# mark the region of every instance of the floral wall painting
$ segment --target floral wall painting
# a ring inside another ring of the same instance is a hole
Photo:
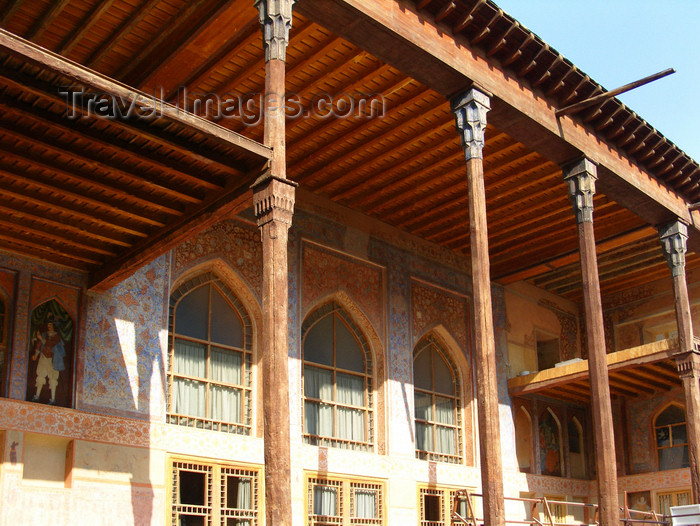
[[[539,424],[540,462],[542,475],[558,476],[562,476],[561,455],[561,438],[560,427],[556,418],[548,408],[543,413],[540,419]]]
[[[73,354],[75,334],[75,326],[72,318],[58,301],[50,300],[36,307],[31,314],[30,321],[29,350],[26,400],[65,407],[70,407],[72,402],[72,388]]]

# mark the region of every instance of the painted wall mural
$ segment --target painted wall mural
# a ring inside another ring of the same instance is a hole
[[[144,267],[121,283],[105,293],[89,297],[84,342],[85,354],[82,380],[79,384],[78,408],[97,412],[145,418],[163,419],[165,415],[165,355],[167,340],[167,320],[169,256],[164,255]]]
[[[557,476],[562,476],[561,449],[561,434],[558,423],[550,411],[547,408],[541,415],[539,421],[540,468],[542,475]]]
[[[65,407],[70,407],[72,403],[74,350],[75,346],[75,323],[73,319],[59,302],[52,299],[34,308],[30,316],[30,326],[29,355],[27,378],[27,400]]]

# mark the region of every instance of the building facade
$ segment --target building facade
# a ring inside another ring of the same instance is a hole
[[[0,122],[0,171],[4,187],[0,270],[0,525],[32,524],[313,525],[451,525],[453,511],[493,524],[514,521],[612,524],[622,508],[667,515],[671,506],[694,503],[697,389],[698,260],[692,251],[697,235],[691,205],[700,168],[652,129],[640,131],[621,103],[610,98],[582,118],[563,117],[563,132],[555,132],[553,98],[562,88],[573,102],[591,95],[570,62],[537,63],[546,45],[527,33],[519,44],[509,40],[520,28],[491,2],[299,1],[145,3],[139,7],[87,1],[70,6],[8,1],[2,20],[2,106],[8,110]],[[216,124],[130,89],[166,88],[165,100],[177,100],[177,85],[218,93],[249,90],[248,82],[310,98],[324,85],[328,93],[371,88],[387,105],[383,119],[286,119],[267,98],[257,102],[265,125]],[[98,93],[131,98],[161,113],[155,118],[124,116],[94,114]],[[603,121],[638,137],[614,148]],[[83,98],[61,97],[67,79],[81,87]],[[83,117],[67,119],[66,99]],[[516,209],[531,207],[533,216],[517,216]],[[593,231],[593,206],[602,218]]]

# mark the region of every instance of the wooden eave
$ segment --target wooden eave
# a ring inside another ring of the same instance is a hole
[[[672,339],[655,342],[608,354],[607,359],[610,390],[612,395],[630,398],[641,397],[664,392],[680,386],[681,382],[672,357],[678,350],[677,340]],[[509,379],[508,386],[511,396],[536,395],[580,403],[588,403],[590,399],[590,383],[587,359],[577,362]]]
[[[287,92],[297,95],[306,111],[318,94],[366,93],[380,95],[385,102],[382,118],[324,118],[312,112],[287,120],[287,174],[304,189],[463,255],[470,254],[464,158],[446,97],[476,81],[494,93],[484,154],[485,178],[492,278],[506,284],[523,278],[577,302],[581,294],[576,227],[558,163],[585,153],[601,164],[595,216],[603,295],[669,275],[653,226],[677,216],[694,221],[687,208],[697,176],[695,162],[663,143],[652,147],[653,134],[644,127],[645,143],[616,146],[613,127],[621,140],[642,121],[612,100],[591,112],[556,120],[553,113],[563,102],[574,102],[597,90],[595,83],[488,1],[420,2],[385,0],[301,0],[297,3],[287,56]],[[78,0],[58,3],[20,0],[8,3],[0,25],[118,83],[132,85],[146,94],[162,93],[165,100],[183,107],[185,93],[208,93],[219,96],[263,93],[264,63],[256,8],[250,0],[141,0]],[[2,96],[9,96],[7,117],[20,123],[11,134],[0,135],[0,162],[11,167],[20,152],[39,152],[30,173],[40,175],[53,160],[54,172],[65,178],[94,169],[93,186],[105,178],[124,202],[133,194],[126,209],[135,213],[151,193],[168,204],[198,208],[181,200],[216,195],[202,186],[209,177],[216,184],[240,161],[253,172],[257,166],[245,147],[230,149],[167,117],[155,122],[70,121],[70,132],[63,126],[51,76],[7,56]],[[257,144],[263,141],[262,121],[225,118],[217,122],[219,128]],[[132,250],[132,234],[122,233],[119,247],[105,246],[98,263],[59,261],[91,270]],[[0,221],[16,222],[32,205],[16,201],[0,203]],[[0,248],[45,257],[51,251],[0,238]],[[80,239],[98,226],[81,219],[67,225]],[[142,169],[154,186],[141,190],[125,175]],[[158,245],[153,224],[145,237],[160,250],[177,239],[171,236]],[[179,143],[162,146],[149,135],[154,129]],[[137,154],[140,145],[163,156],[145,160]],[[38,111],[49,122],[46,133],[33,119]],[[154,222],[170,218],[165,210],[153,210]],[[688,267],[700,266],[700,258],[689,252]],[[645,256],[635,261],[628,252],[637,247]],[[30,232],[14,236],[41,242]],[[103,145],[114,138],[118,152]],[[183,178],[187,175],[200,177],[201,183]],[[83,153],[76,157],[76,147],[85,144]],[[193,184],[193,196],[181,190]],[[89,133],[101,140],[88,144]],[[611,111],[612,124],[601,119]],[[16,135],[27,130],[22,143]],[[260,117],[257,103],[252,116]],[[81,205],[91,211],[88,199]]]
[[[0,178],[3,190],[0,200],[0,240],[4,248],[89,272],[92,289],[103,290],[123,279],[139,266],[222,217],[248,207],[249,185],[261,174],[270,156],[269,148],[200,117],[183,111],[52,53],[6,31],[0,29]],[[103,99],[105,112],[113,111],[112,117],[96,116],[93,102]],[[134,111],[130,118],[118,118],[117,111]],[[81,93],[76,98],[67,93]]]

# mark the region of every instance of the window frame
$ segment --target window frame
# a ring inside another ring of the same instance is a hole
[[[385,484],[384,480],[363,477],[343,476],[338,476],[315,473],[306,473],[306,494],[305,511],[306,523],[310,526],[379,526],[385,523],[386,508],[385,503]],[[333,516],[319,515],[314,515],[314,488],[324,486],[338,488],[337,506],[338,514]],[[355,490],[376,491],[377,497],[376,504],[377,510],[376,517],[372,518],[355,517]]]
[[[179,517],[189,511],[194,515],[204,516],[204,526],[226,526],[227,518],[236,518],[242,520],[250,520],[251,526],[263,526],[265,517],[264,510],[264,496],[262,492],[262,467],[256,465],[224,463],[218,461],[197,459],[176,456],[170,458],[169,465],[170,481],[168,499],[170,506],[168,514],[171,526],[179,526]],[[205,505],[201,506],[180,503],[180,478],[178,474],[182,471],[205,473]],[[232,474],[251,479],[251,509],[235,508],[226,507],[226,488],[225,478]],[[190,508],[200,508],[195,510]]]
[[[335,302],[330,302],[316,309],[309,314],[302,325],[301,352],[302,396],[302,433],[304,442],[311,445],[333,447],[365,451],[371,451],[374,446],[373,373],[372,367],[373,363],[372,356],[368,342],[360,328],[341,305]],[[328,316],[332,316],[333,324],[332,347],[332,366],[306,360],[305,349],[306,338],[314,326]],[[337,367],[336,323],[343,323],[345,327],[355,339],[363,354],[364,362],[364,373]],[[305,415],[307,402],[331,407],[333,416],[333,436],[326,436],[307,432]],[[305,385],[305,370],[307,366],[332,372],[332,400],[324,400],[307,396]],[[343,408],[353,410],[362,411],[365,425],[365,436],[363,441],[352,440],[339,437],[339,425],[338,410]],[[363,406],[359,406],[338,402],[337,387],[337,373],[363,378],[364,383]]]
[[[689,453],[688,448],[689,445],[687,435],[687,416],[685,408],[680,405],[675,403],[671,403],[665,407],[655,415],[652,425],[654,443],[656,452],[657,470],[664,471],[675,469],[684,469],[688,467],[683,465],[666,468],[662,468],[660,454],[662,450],[678,448],[683,448],[686,457]],[[657,425],[658,419],[668,410],[673,407],[680,409],[683,413],[684,417],[683,422],[679,422],[661,425]],[[673,428],[682,426],[686,429],[685,438],[685,442],[678,444],[674,444],[673,439]],[[658,433],[659,429],[668,429],[670,445],[664,446],[659,446]]]
[[[253,329],[251,319],[247,310],[228,285],[212,272],[205,272],[189,279],[182,284],[171,294],[169,312],[169,342],[167,376],[167,401],[166,422],[183,426],[246,435],[252,435],[253,389],[252,371],[253,367]],[[208,298],[207,340],[175,333],[176,311],[181,301],[188,295],[202,287],[209,287]],[[212,288],[216,290],[227,302],[241,322],[243,344],[241,348],[211,341],[211,314]],[[173,412],[175,378],[197,382],[205,386],[205,417]],[[176,340],[195,343],[204,346],[206,350],[205,378],[191,376],[175,372],[174,357]],[[218,386],[239,390],[241,394],[241,422],[226,422],[211,418],[211,398],[210,394],[212,386]],[[241,353],[241,384],[236,384],[212,380],[211,361],[212,348]]]
[[[430,348],[438,353],[449,368],[453,378],[454,395],[449,395],[435,391],[431,391],[416,387],[415,365],[413,371],[414,405],[414,431],[417,437],[417,423],[431,426],[433,440],[433,444],[437,443],[437,427],[451,428],[456,431],[455,441],[456,451],[454,455],[432,451],[418,449],[416,440],[415,454],[417,459],[458,464],[463,463],[463,441],[462,418],[461,381],[456,364],[452,360],[445,348],[437,339],[431,335],[421,339],[415,347],[413,354],[413,364],[420,353]],[[417,419],[415,408],[415,392],[430,395],[432,415],[436,415],[436,397],[453,399],[454,426],[432,420]],[[435,386],[435,373],[434,360],[431,359],[431,386]]]
[[[473,495],[477,490],[472,487],[460,487],[425,484],[419,484],[417,494],[418,526],[450,526],[453,524],[452,519],[452,512],[454,508],[454,503],[458,492],[466,490],[470,495],[470,501],[467,507],[467,513],[470,507],[476,514],[475,500]],[[425,513],[426,509],[424,502],[424,496],[431,496],[439,498],[440,519],[436,521],[426,519]],[[471,517],[464,517],[468,519]]]

